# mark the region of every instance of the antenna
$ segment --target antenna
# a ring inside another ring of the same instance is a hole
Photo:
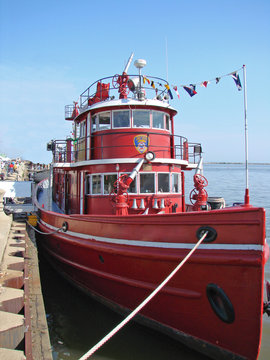
[[[165,37],[165,43],[166,57],[166,79],[168,83],[168,50],[167,37]]]
[[[123,72],[124,73],[126,73],[127,75],[128,70],[133,58],[134,54],[133,51],[130,56],[126,66]]]

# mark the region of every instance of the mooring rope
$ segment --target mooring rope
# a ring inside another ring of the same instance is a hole
[[[89,358],[91,356],[103,345],[123,327],[155,296],[169,281],[178,271],[195,251],[198,247],[203,241],[206,237],[208,233],[208,231],[206,231],[195,245],[187,255],[167,277],[139,306],[135,309],[120,323],[110,332],[101,340],[84,355],[78,360],[85,360]]]
[[[63,231],[62,227],[61,227],[56,230],[52,232],[46,233],[48,232],[43,232],[37,229],[33,226],[26,220],[26,223],[35,231],[40,234],[45,235],[51,235],[61,231],[62,229]]]

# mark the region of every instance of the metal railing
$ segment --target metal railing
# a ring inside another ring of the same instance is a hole
[[[75,104],[71,104],[73,105],[66,105],[65,108],[65,119],[72,119],[74,114]]]
[[[105,136],[121,134],[130,135],[137,134],[137,132],[124,132],[126,133],[115,131],[117,132],[111,132],[104,134],[92,134],[90,143],[94,145],[89,148],[85,147],[87,143],[87,138],[74,140],[70,139],[62,140],[53,140],[49,149],[53,154],[53,162],[56,163],[65,163],[63,162],[73,163],[86,160],[94,160],[112,158],[105,154],[110,154],[115,150],[120,149],[124,155],[130,150],[132,154],[134,148],[134,144],[127,143],[127,144],[103,146]],[[188,143],[187,138],[178,135],[162,134],[158,133],[159,136],[164,136],[169,138],[169,145],[160,145],[149,145],[148,150],[156,153],[157,157],[164,158],[170,157],[174,159],[185,160],[192,164],[198,163],[201,157],[202,151],[201,145],[198,143]],[[102,146],[95,146],[95,140],[99,137],[101,138],[99,142]],[[157,133],[147,132],[146,135],[150,137],[152,135]],[[132,157],[135,157],[133,153]]]
[[[102,78],[96,81],[87,88],[80,96],[78,110],[80,112],[84,111],[90,105],[97,102],[111,100],[117,98],[130,98],[142,100],[147,99],[159,99],[168,102],[170,97],[168,94],[170,92],[167,87],[169,86],[167,81],[161,78],[145,75],[129,75],[126,77],[124,85],[121,82],[124,75],[116,75]],[[65,118],[70,119],[74,118],[74,114],[75,104],[65,105]]]

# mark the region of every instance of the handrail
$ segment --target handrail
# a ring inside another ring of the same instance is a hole
[[[120,94],[119,89],[116,79],[124,75],[116,75],[112,76],[101,78],[93,83],[85,90],[80,94],[79,99],[79,106],[78,111],[81,112],[85,110],[89,105],[89,100],[96,100],[93,102],[98,102],[116,98]],[[127,87],[126,87],[128,98],[140,98],[139,92],[143,91],[145,98],[155,98],[163,101],[165,95],[168,91],[167,87],[169,82],[161,78],[152,76],[144,75],[137,75],[128,75],[128,80],[133,81],[140,84],[140,87],[136,87],[136,90],[132,91]],[[75,117],[73,115],[74,112],[75,104],[65,105],[65,117],[68,121]],[[103,89],[101,84],[106,85],[106,96],[107,97],[103,98],[102,93],[104,89]],[[165,100],[168,102],[170,96],[167,96]]]
[[[53,162],[58,163],[66,163],[64,162],[73,163],[85,160],[85,152],[90,154],[94,151],[99,154],[99,157],[95,157],[93,160],[104,159],[104,150],[125,148],[126,149],[134,149],[134,144],[108,145],[104,145],[103,137],[114,134],[115,135],[124,133],[116,130],[104,133],[95,133],[90,136],[91,140],[89,143],[93,145],[89,148],[80,149],[80,145],[87,145],[89,137],[74,140],[70,139],[62,140],[54,140],[52,148],[53,156]],[[149,148],[152,151],[157,152],[164,152],[172,154],[174,159],[187,160],[191,163],[197,163],[201,156],[202,151],[200,143],[188,143],[188,139],[182,136],[163,133],[157,133],[150,131],[144,133],[148,136],[155,134],[168,137],[175,140],[168,145],[154,145],[150,143]],[[94,139],[100,137],[102,138],[100,147],[96,145]],[[128,131],[123,134],[136,134],[139,132],[132,131]]]

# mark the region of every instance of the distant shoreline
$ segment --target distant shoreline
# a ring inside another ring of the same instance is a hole
[[[204,164],[221,164],[230,165],[228,164],[237,165],[245,165],[245,163],[243,162],[204,162]],[[261,163],[253,162],[249,162],[248,165],[270,165],[270,163]]]

